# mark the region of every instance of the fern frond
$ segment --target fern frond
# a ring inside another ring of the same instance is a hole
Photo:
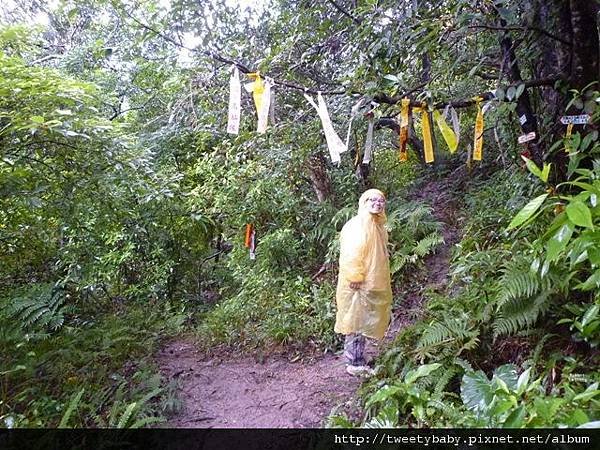
[[[348,207],[345,207],[338,210],[334,215],[331,220],[331,224],[332,224],[334,228],[340,229],[342,225],[348,221],[352,216],[356,214],[356,209],[353,205]]]
[[[533,326],[540,316],[544,314],[549,309],[552,298],[552,291],[546,290],[531,298],[512,299],[505,303],[499,312],[499,318],[493,322],[494,337],[514,334],[522,330]]]
[[[432,252],[435,248],[437,246],[444,243],[444,239],[442,235],[437,232],[433,232],[420,240],[413,249],[413,253],[422,258]]]
[[[165,421],[166,420],[162,417],[155,417],[149,416],[151,417],[147,417],[139,419],[134,423],[132,424],[130,428],[137,429],[135,428],[140,428],[153,424],[161,423]]]
[[[64,428],[66,427],[73,412],[77,407],[86,388],[82,388],[78,393],[73,396],[67,408],[64,413],[58,426],[58,428]]]
[[[548,333],[543,336],[536,345],[533,352],[531,357],[532,363],[535,366],[538,362],[542,351],[545,345],[548,340],[556,335],[552,333]]]
[[[498,297],[498,306],[503,307],[505,303],[513,299],[517,299],[523,297],[530,297],[538,293],[542,288],[540,278],[538,274],[525,269],[514,266],[505,269],[500,282],[501,288]]]
[[[459,366],[453,365],[441,373],[442,374],[437,381],[434,388],[433,395],[433,399],[440,399],[443,394],[446,387],[452,379],[454,377],[463,371]]]
[[[41,284],[28,287],[25,291],[12,296],[3,306],[1,312],[2,316],[10,320],[17,329],[35,334],[44,335],[43,331],[56,330],[64,324],[65,315],[71,310],[70,306],[66,305],[66,298],[63,291],[50,284]]]
[[[417,343],[417,348],[428,347],[438,345],[447,341],[452,334],[452,333],[444,323],[437,322],[430,325],[423,333],[421,337]]]
[[[415,354],[422,359],[433,354],[434,351],[438,352],[437,356],[439,357],[439,351],[441,346],[445,350],[449,350],[451,354],[458,355],[464,350],[475,348],[479,342],[479,329],[471,325],[467,317],[446,318],[443,322],[433,322],[427,327],[416,344]]]
[[[465,371],[473,371],[473,367],[472,366],[468,361],[463,359],[459,357],[455,357],[453,361],[456,365],[460,367]]]
[[[498,294],[497,301],[498,307],[503,307],[505,303],[511,300],[526,297],[532,297],[544,291],[551,291],[556,292],[563,291],[569,280],[570,276],[565,276],[564,272],[553,267],[542,277],[538,272],[531,270],[532,256],[525,256],[517,257],[506,263],[502,271],[502,275],[500,279],[500,290]]]
[[[435,218],[432,213],[432,208],[424,203],[418,202],[407,202],[398,206],[388,214],[387,226],[389,230],[394,231],[403,229],[407,229],[411,231],[411,235],[416,236],[423,236],[441,229],[441,224]]]
[[[137,402],[131,402],[127,407],[121,416],[118,422],[117,427],[118,428],[126,428],[138,406]]]

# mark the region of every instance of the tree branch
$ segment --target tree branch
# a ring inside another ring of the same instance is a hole
[[[488,91],[483,93],[477,94],[470,99],[452,100],[444,102],[438,102],[433,105],[433,109],[442,109],[449,105],[455,108],[462,108],[471,106],[476,103],[475,98],[480,97],[484,100],[489,100],[495,97],[492,91]],[[552,78],[536,79],[513,83],[502,87],[503,89],[507,89],[510,87],[516,87],[521,84],[525,84],[525,88],[545,86],[552,86],[558,81],[562,79],[561,77],[550,77]],[[399,103],[403,99],[424,86],[420,85],[415,88],[408,91],[404,94],[391,97],[384,94],[380,94],[375,97],[375,101],[380,103],[395,104]],[[422,102],[411,101],[410,106],[413,107],[422,107]]]
[[[143,28],[155,34],[176,46],[187,50],[191,52],[201,54],[220,62],[226,63],[230,65],[234,65],[243,73],[250,73],[254,72],[244,64],[221,55],[214,52],[200,50],[188,47],[165,34],[140,21],[127,11],[124,11],[126,15]],[[276,84],[308,93],[315,94],[320,93],[324,95],[342,95],[348,93],[344,90],[322,91],[308,88],[288,81],[275,79],[272,78],[273,82]]]
[[[484,29],[494,31],[534,31],[542,34],[550,38],[560,42],[566,45],[571,46],[572,42],[568,41],[545,30],[539,27],[531,26],[501,26],[485,25],[471,25],[466,28],[473,29]]]
[[[243,73],[250,73],[254,72],[244,64],[214,52],[200,50],[188,47],[139,20],[127,11],[124,13],[142,27],[178,47],[183,48],[191,52],[201,54],[217,61],[236,66]],[[323,95],[344,95],[349,93],[344,89],[327,91],[323,91],[307,88],[304,86],[284,80],[276,79],[272,79],[275,84],[307,93],[314,94],[320,93]],[[385,94],[379,94],[375,95],[374,100],[379,103],[392,104],[397,104],[404,98],[423,88],[428,83],[422,83],[400,95],[392,96]],[[521,82],[506,86],[507,87],[525,84],[525,88],[541,86],[551,86],[561,78],[557,77],[549,78]],[[476,103],[474,99],[459,100],[446,102],[439,102],[434,105],[434,109],[441,109],[448,105],[457,108],[461,108],[471,106]],[[471,28],[485,28],[495,30],[504,30],[512,28],[510,27],[496,27],[484,25],[478,25]],[[493,98],[492,92],[486,92],[473,97],[482,97],[485,101]],[[421,104],[416,102],[411,102],[411,106],[421,106]],[[335,6],[339,9],[339,5],[332,0],[328,0]],[[536,31],[548,33],[545,30],[532,28]],[[526,27],[511,27],[520,30],[528,28]]]
[[[362,20],[359,19],[353,15],[335,1],[333,0],[328,0],[329,3],[334,6],[337,10],[341,12],[346,16],[348,17],[354,22],[358,25],[362,25]]]
[[[58,59],[63,57],[63,55],[51,54],[53,55],[48,55],[39,59],[35,60],[29,64],[27,65],[32,66],[33,66],[37,64],[40,64],[47,61],[54,59]]]

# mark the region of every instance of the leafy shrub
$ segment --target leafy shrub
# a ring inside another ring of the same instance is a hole
[[[4,333],[1,343],[5,350],[0,358],[0,375],[3,379],[0,394],[0,423],[7,427],[120,427],[143,426],[164,421],[167,414],[179,405],[174,398],[174,387],[160,377],[153,361],[154,352],[162,338],[181,331],[187,315],[174,308],[152,304],[128,308],[124,312],[108,311],[102,315],[84,320],[80,315],[75,315],[58,330],[40,340],[28,338],[25,330],[18,329],[11,334],[9,341]],[[4,319],[1,323],[3,330],[7,323]]]

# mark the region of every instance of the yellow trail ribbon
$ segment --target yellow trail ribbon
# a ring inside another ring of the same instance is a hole
[[[261,111],[262,101],[264,90],[264,84],[263,80],[260,76],[260,72],[255,72],[251,73],[246,74],[249,78],[254,80],[254,82],[249,89],[247,88],[248,91],[252,92],[253,97],[257,112],[257,115]]]
[[[569,123],[567,127],[566,133],[566,137],[567,137],[571,136],[574,123]]]
[[[484,124],[483,113],[481,108],[481,104],[482,98],[480,97],[475,98],[477,109],[477,115],[475,125],[474,137],[473,156],[473,160],[478,161],[482,161],[483,135]]]
[[[401,100],[401,112],[400,116],[401,118],[400,123],[400,127],[408,127],[409,123],[408,119],[409,111],[410,99],[406,98],[405,98]]]
[[[408,160],[408,155],[406,146],[408,138],[409,112],[410,99],[404,98],[401,102],[400,126],[399,141],[399,148],[400,150],[399,159],[402,163]]]
[[[445,141],[448,146],[450,153],[455,153],[457,148],[458,143],[454,132],[448,125],[443,117],[438,110],[433,110],[433,117],[438,126],[443,137]]]
[[[254,82],[253,91],[253,97],[255,104],[257,112],[261,111],[262,103],[262,99],[264,91],[264,85],[263,81],[261,77],[257,77]]]
[[[406,162],[408,159],[408,155],[406,145],[408,137],[408,127],[402,127],[400,131],[400,147],[399,160],[402,162]]]
[[[430,121],[429,116],[429,112],[426,106],[424,104],[423,108],[420,108],[422,112],[422,126],[424,149],[425,163],[430,163],[434,161],[433,145],[432,140],[432,133]]]
[[[568,138],[571,136],[574,123],[569,123],[567,126],[565,137]],[[567,142],[565,146],[565,152],[568,153],[571,151],[569,142]]]

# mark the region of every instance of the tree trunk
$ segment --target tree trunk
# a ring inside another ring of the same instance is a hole
[[[531,154],[532,158],[537,164],[541,164],[544,154],[544,149],[540,142],[536,117],[532,108],[528,90],[524,89],[522,93],[517,100],[517,104],[516,111],[523,134],[535,132],[536,136],[535,140],[530,141],[526,144]],[[508,31],[504,31],[500,43],[502,54],[502,65],[504,73],[511,83],[517,83],[522,81],[521,73],[514,49],[513,43]],[[499,23],[502,27],[506,26],[506,22],[502,18]]]
[[[570,0],[570,11],[572,31],[572,62],[570,78],[570,82],[573,88],[580,90],[593,82],[597,82],[600,78],[599,65],[600,52],[598,35],[597,18],[600,5],[595,1]],[[595,88],[599,88],[596,84]]]
[[[564,42],[573,42],[569,0],[564,0],[549,2],[545,0],[535,0],[531,6],[535,11],[532,25],[552,33],[557,39],[544,34],[537,35],[536,43],[540,55],[535,64],[534,71],[536,78],[549,78],[559,76],[567,80],[571,69],[571,45]],[[560,117],[565,113],[565,109],[568,99],[560,89],[545,88],[538,91],[543,108],[545,121],[539,124],[540,134],[544,136],[544,146],[551,146],[564,135],[565,126],[560,123]],[[548,157],[556,166],[551,175],[556,182],[564,178],[565,172],[568,162],[568,155],[560,148]]]
[[[327,163],[323,154],[321,151],[309,156],[307,163],[309,171],[309,176],[314,190],[318,200],[321,203],[333,199],[334,196],[331,181],[326,168]]]

